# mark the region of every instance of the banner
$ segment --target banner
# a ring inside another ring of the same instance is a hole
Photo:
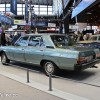
[[[14,20],[14,24],[17,25],[26,25],[26,21],[24,20]]]
[[[11,9],[10,9],[13,14],[17,15],[17,0],[11,0]]]
[[[32,26],[37,27],[35,26],[45,27],[43,26],[48,26],[48,22],[40,21],[32,21]]]
[[[13,24],[13,20],[6,16],[2,15],[0,15],[0,22],[4,22],[3,23],[12,25]]]
[[[96,0],[83,0],[83,2],[82,0],[74,10],[73,8],[72,14],[72,18],[76,16],[84,10],[94,3]]]

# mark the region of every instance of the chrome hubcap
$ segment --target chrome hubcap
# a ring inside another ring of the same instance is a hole
[[[51,63],[47,63],[46,65],[46,69],[45,69],[47,73],[52,73],[54,69],[54,67]]]

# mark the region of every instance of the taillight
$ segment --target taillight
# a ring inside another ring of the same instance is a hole
[[[80,57],[77,59],[77,63],[80,64],[86,62],[87,62],[87,58],[85,57]]]
[[[100,53],[97,53],[96,56],[96,58],[100,58]]]
[[[94,58],[92,54],[91,56],[85,57],[79,57],[77,60],[78,65],[79,64],[92,61]]]

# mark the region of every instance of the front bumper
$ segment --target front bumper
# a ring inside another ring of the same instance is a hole
[[[89,68],[95,65],[96,64],[100,63],[100,59],[96,59],[92,61],[87,63],[81,64],[77,64],[74,66],[74,70],[79,71],[79,70],[83,70],[87,68]]]

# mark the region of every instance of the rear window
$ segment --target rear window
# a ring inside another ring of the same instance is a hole
[[[51,39],[56,47],[59,48],[63,48],[68,46],[68,38],[66,36],[56,35],[51,35]]]
[[[96,41],[97,40],[97,36],[93,36],[93,38],[92,36],[90,40],[95,40]]]

